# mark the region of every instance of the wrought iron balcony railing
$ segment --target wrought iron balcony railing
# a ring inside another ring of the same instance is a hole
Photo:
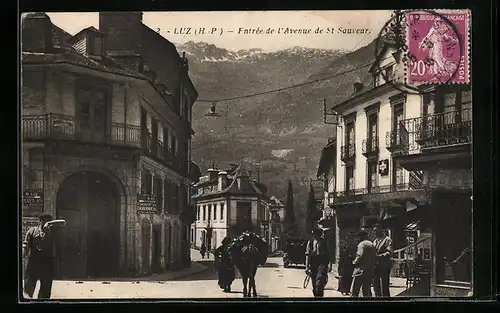
[[[183,173],[187,173],[188,167],[188,162],[187,158],[178,154],[174,155],[169,147],[160,140],[153,141],[151,133],[147,131],[142,131],[140,126],[117,123],[112,123],[110,131],[104,131],[99,135],[96,133],[86,132],[78,127],[74,116],[70,116],[50,113],[45,115],[25,115],[22,119],[22,132],[23,140],[43,140],[47,139],[68,140],[83,142],[127,146],[141,149],[150,156],[157,159]]]
[[[75,117],[51,113],[44,115],[27,115],[22,117],[22,132],[23,140],[37,140],[50,139],[73,140],[85,142],[102,143],[113,145],[123,145],[135,147],[141,147],[141,134],[139,126],[116,123],[112,123],[110,131],[103,131],[101,135],[96,132],[91,133],[77,127]]]
[[[364,156],[369,157],[377,154],[379,149],[378,140],[379,142],[379,137],[377,136],[373,136],[373,137],[365,139],[363,139],[362,144],[362,152]]]
[[[436,148],[462,145],[471,143],[472,139],[472,112],[470,108],[460,110],[436,114],[417,118],[407,119],[400,122],[400,132],[399,136],[402,147],[402,153],[407,154],[413,154],[422,152],[423,150]]]
[[[401,137],[399,129],[394,131],[390,131],[386,133],[386,147],[390,152],[394,153],[398,151],[402,148],[401,141]]]
[[[355,157],[355,146],[354,144],[351,144],[347,145],[341,146],[341,160],[345,162],[351,160],[353,160]]]

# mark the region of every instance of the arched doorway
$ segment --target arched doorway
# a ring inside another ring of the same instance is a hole
[[[120,241],[119,222],[119,199],[113,182],[103,174],[85,171],[77,173],[64,180],[60,185],[57,195],[56,213],[58,217],[66,220],[67,226],[63,229],[57,245],[57,262],[58,276],[62,278],[103,277],[112,277],[118,275],[119,263],[119,245]]]

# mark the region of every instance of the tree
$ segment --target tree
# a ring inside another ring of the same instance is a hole
[[[317,221],[321,218],[320,213],[321,213],[319,209],[318,208],[314,190],[314,189],[311,183],[309,186],[309,193],[307,205],[306,220],[306,232],[310,235],[314,227],[316,227]]]
[[[285,206],[284,211],[285,211],[284,222],[284,232],[286,237],[289,238],[295,236],[297,233],[297,228],[295,215],[293,191],[292,183],[289,179],[288,184],[288,188],[285,202]]]

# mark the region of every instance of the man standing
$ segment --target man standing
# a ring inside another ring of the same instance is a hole
[[[376,297],[390,297],[389,282],[390,284],[391,259],[390,259],[393,252],[392,241],[390,237],[386,235],[380,224],[374,225],[374,230],[376,237],[374,243],[376,250],[377,260],[374,272],[374,288]]]
[[[40,280],[40,288],[38,296],[39,299],[50,299],[54,272],[54,260],[53,256],[54,236],[54,229],[48,222],[52,220],[51,214],[42,214],[39,218],[39,225],[30,228],[27,232],[23,245],[23,258],[27,258],[27,265],[24,280],[24,288],[25,297],[32,298],[34,293],[35,287],[38,280]]]
[[[361,287],[363,291],[363,297],[371,297],[371,286],[373,275],[374,268],[376,260],[376,252],[375,247],[372,242],[368,240],[368,235],[366,231],[363,230],[358,233],[358,237],[360,241],[357,247],[357,252],[353,264],[355,267],[353,274],[354,280],[353,278],[352,297],[358,297]]]
[[[306,248],[306,274],[311,276],[314,297],[323,297],[328,274],[331,270],[331,266],[327,242],[322,236],[322,230],[316,227],[313,231],[313,239],[308,241]]]

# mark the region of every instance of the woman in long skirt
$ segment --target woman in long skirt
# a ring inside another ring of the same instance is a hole
[[[235,268],[228,251],[228,246],[231,241],[230,237],[225,237],[220,247],[216,249],[214,253],[216,262],[216,267],[218,274],[218,283],[220,288],[224,290],[224,292],[231,292],[231,285],[235,278]]]
[[[347,249],[341,249],[339,257],[339,265],[338,270],[340,278],[339,282],[338,291],[342,293],[342,295],[349,295],[351,287],[352,281],[352,276],[354,269],[353,263],[354,257]]]

